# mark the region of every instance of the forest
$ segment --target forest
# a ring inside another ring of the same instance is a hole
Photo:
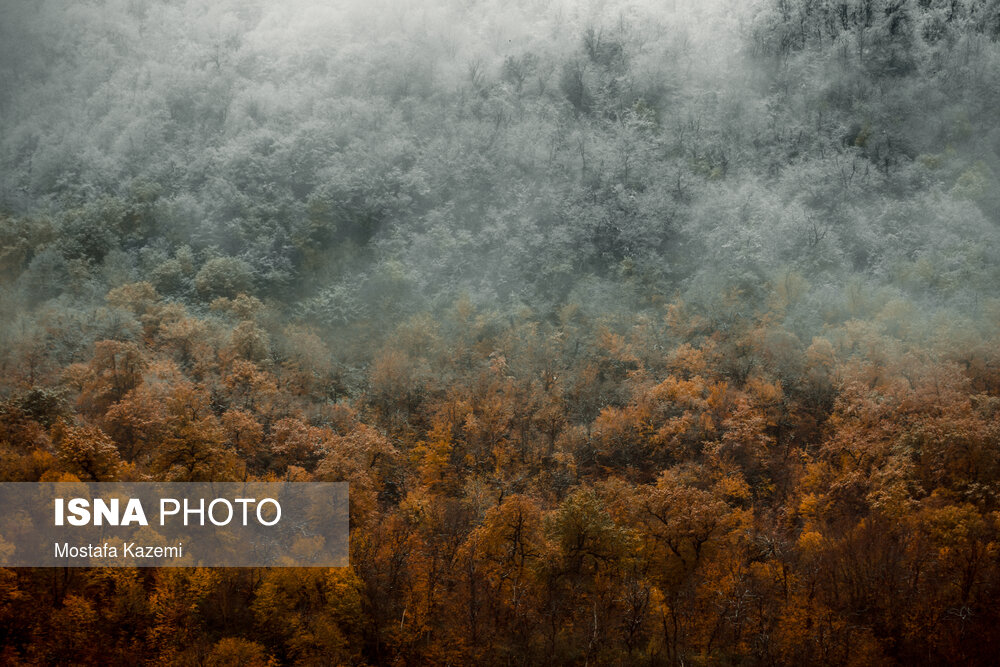
[[[342,568],[0,568],[0,663],[7,665],[741,665],[992,665],[1000,645],[1000,0],[40,0],[0,0],[0,481],[349,481],[351,566]]]

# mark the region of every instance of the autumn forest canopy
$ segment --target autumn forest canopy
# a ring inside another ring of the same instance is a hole
[[[0,569],[0,664],[170,665],[990,665],[1000,648],[1000,0],[337,0],[0,0],[0,481],[350,481],[351,567],[327,569]]]

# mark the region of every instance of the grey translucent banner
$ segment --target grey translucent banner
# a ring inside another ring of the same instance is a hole
[[[0,483],[0,567],[198,567],[339,567],[348,565],[348,483]]]

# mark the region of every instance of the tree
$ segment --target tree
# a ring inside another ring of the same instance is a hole
[[[121,400],[129,392],[142,382],[142,374],[146,367],[146,362],[140,349],[135,343],[110,340],[96,342],[94,355],[88,365],[88,374],[82,384],[80,396],[78,400],[83,409],[94,414],[103,414],[111,404]]]
[[[154,470],[174,481],[222,481],[243,479],[243,470],[226,444],[225,435],[210,407],[208,398],[203,390],[185,381],[172,388],[166,402],[166,411],[170,422],[170,429],[156,454]]]
[[[67,470],[85,481],[116,481],[121,467],[121,459],[113,441],[100,428],[89,426],[73,426],[59,419],[53,428],[53,438],[61,465]]]
[[[268,656],[264,647],[256,642],[236,637],[229,637],[218,640],[208,655],[206,664],[210,667],[273,667],[278,664],[272,657]]]
[[[209,300],[219,297],[234,297],[241,293],[249,292],[253,285],[254,277],[252,267],[242,260],[232,257],[215,257],[205,262],[194,278],[194,284],[197,291],[204,299]]]
[[[258,590],[253,607],[261,635],[282,659],[304,664],[354,663],[360,658],[359,635],[363,602],[360,583],[351,569],[299,570],[276,568],[267,572]]]

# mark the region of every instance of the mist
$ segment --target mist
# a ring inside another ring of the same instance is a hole
[[[805,321],[854,279],[862,280],[874,300],[915,299],[921,309],[957,307],[974,317],[996,283],[997,199],[989,186],[997,163],[989,68],[993,42],[982,32],[922,40],[940,16],[934,8],[906,14],[908,42],[865,60],[864,32],[823,35],[832,19],[817,17],[814,35],[781,35],[793,21],[765,3],[528,3],[500,8],[484,3],[125,3],[42,3],[5,9],[2,204],[8,215],[56,229],[57,243],[21,238],[12,276],[48,248],[87,265],[88,279],[112,287],[146,277],[167,296],[198,299],[191,278],[170,273],[176,250],[191,251],[196,265],[219,255],[247,263],[257,294],[298,306],[295,315],[329,325],[370,317],[441,307],[464,293],[478,305],[507,311],[527,306],[545,313],[568,303],[633,309],[652,292],[705,305],[728,289],[764,290],[788,272],[810,275]],[[918,262],[963,266],[970,280],[907,281]],[[814,316],[798,325],[814,331],[828,323]],[[893,234],[906,217],[908,235]],[[901,199],[917,219],[899,212]],[[914,109],[912,95],[929,101]]]

